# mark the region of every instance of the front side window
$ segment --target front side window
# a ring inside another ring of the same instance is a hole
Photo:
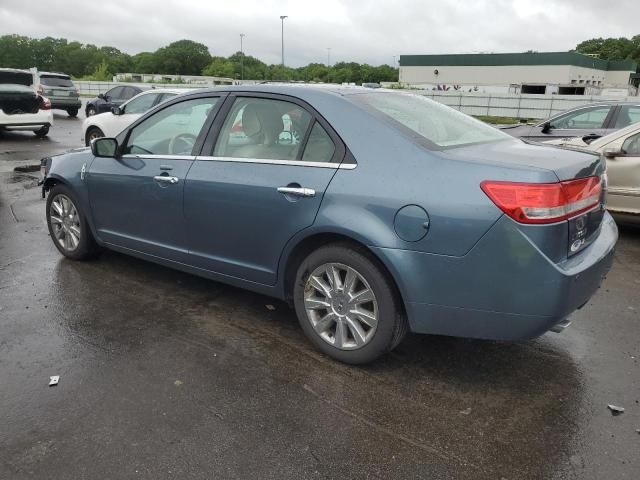
[[[609,113],[611,107],[607,106],[600,107],[591,107],[568,113],[550,121],[550,128],[573,129],[594,129],[603,128],[604,121]]]
[[[640,156],[640,133],[639,133],[627,138],[623,144],[622,149],[626,155],[635,156]]]
[[[218,137],[214,150],[214,156],[241,158],[297,160],[302,140],[311,122],[311,115],[304,109],[294,103],[278,100],[248,97],[242,97],[236,99],[226,119]]]
[[[616,121],[615,128],[620,129],[640,121],[640,106],[630,105],[621,105]]]
[[[191,155],[197,138],[209,114],[218,101],[217,97],[188,100],[172,105],[157,112],[133,128],[129,136],[124,153],[142,155]]]
[[[151,108],[158,97],[159,94],[155,93],[149,93],[134,98],[127,103],[124,107],[124,113],[129,114],[140,114],[145,112]]]
[[[125,99],[129,99],[135,96],[140,93],[142,93],[140,91],[132,87],[124,87],[123,92],[120,98]]]
[[[385,118],[401,129],[409,129],[412,135],[416,134],[427,142],[429,147],[447,147],[460,146],[475,143],[497,141],[512,138],[507,134],[482,122],[446,106],[419,95],[390,92],[377,92],[364,94],[354,94],[349,96],[354,102],[366,108],[383,114]]]
[[[118,99],[122,98],[124,87],[115,87],[105,93],[105,97],[113,99]]]

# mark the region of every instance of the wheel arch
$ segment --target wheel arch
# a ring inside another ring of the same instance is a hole
[[[365,253],[381,270],[388,279],[406,317],[407,310],[403,296],[399,287],[399,283],[390,269],[382,258],[366,244],[364,240],[352,232],[324,231],[316,231],[299,238],[290,244],[285,254],[282,258],[279,275],[281,292],[281,296],[290,304],[292,304],[293,288],[298,267],[304,258],[317,249],[330,244],[341,243],[351,245]]]

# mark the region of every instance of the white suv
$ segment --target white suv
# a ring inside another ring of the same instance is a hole
[[[33,131],[38,137],[46,137],[53,122],[53,115],[51,109],[51,102],[45,97],[38,94],[36,90],[39,81],[37,69],[24,70],[14,69],[0,69],[0,130],[20,130]]]

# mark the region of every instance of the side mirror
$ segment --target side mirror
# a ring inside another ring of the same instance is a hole
[[[101,94],[98,94],[97,98],[104,100],[106,98],[104,94],[100,93]]]
[[[608,147],[603,150],[603,155],[607,158],[613,158],[625,154],[624,150],[614,147]]]
[[[541,132],[545,134],[550,132],[552,128],[550,122],[545,122],[542,126]]]
[[[114,106],[111,110],[114,115],[120,115],[124,114],[124,109],[118,106]]]
[[[118,148],[118,143],[115,138],[101,137],[103,138],[98,138],[92,141],[91,146],[91,150],[94,156],[99,157],[115,158],[117,154]]]

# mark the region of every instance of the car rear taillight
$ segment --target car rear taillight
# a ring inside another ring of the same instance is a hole
[[[533,224],[543,224],[561,221],[578,215],[591,209],[599,204],[602,191],[601,181],[600,177],[593,176],[555,183],[525,183],[498,181],[483,181],[480,186],[487,196],[506,214],[520,223]]]
[[[52,105],[51,106],[51,102],[48,98],[41,96],[39,98],[39,106],[40,110],[50,110]]]

